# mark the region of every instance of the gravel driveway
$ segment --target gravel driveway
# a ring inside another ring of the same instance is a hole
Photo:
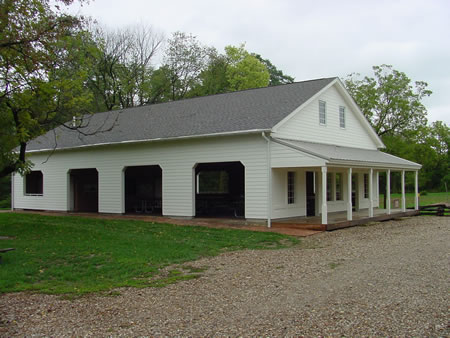
[[[302,240],[302,245],[282,250],[236,252],[197,261],[190,265],[208,268],[199,279],[179,283],[162,288],[130,289],[119,289],[120,296],[89,296],[71,301],[48,295],[8,294],[0,296],[0,335],[5,336],[215,336],[343,336],[450,336],[449,291],[450,218],[440,217],[414,217],[408,219],[352,228],[329,233],[322,233]]]

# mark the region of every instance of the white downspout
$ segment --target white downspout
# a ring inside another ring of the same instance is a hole
[[[272,180],[271,159],[271,144],[270,140],[271,139],[266,136],[265,132],[262,132],[262,136],[267,142],[267,156],[268,178],[268,185],[267,189],[268,189],[267,210],[267,227],[269,228],[271,227],[272,207]]]

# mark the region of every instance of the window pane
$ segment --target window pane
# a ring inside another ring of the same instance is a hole
[[[287,194],[288,204],[294,204],[295,202],[295,172],[288,172],[288,174],[287,179],[288,177],[287,186]]]
[[[324,101],[320,101],[319,99],[319,120],[320,124],[326,124],[326,102]]]
[[[340,106],[339,110],[340,126],[341,128],[345,128],[345,107],[341,106]]]
[[[368,174],[364,174],[364,198],[368,198],[369,197],[368,186],[368,176],[369,176]]]

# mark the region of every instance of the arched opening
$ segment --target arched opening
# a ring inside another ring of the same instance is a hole
[[[88,169],[71,169],[69,173],[70,177],[70,210],[77,212],[98,212],[98,171],[94,168],[90,168]]]
[[[137,166],[127,167],[124,174],[125,188],[125,213],[144,213],[160,215],[162,214],[162,170],[160,166],[156,165],[151,165],[149,166]]]
[[[240,162],[217,162],[215,163],[201,163],[196,165],[195,172],[195,202],[196,216],[215,217],[244,217],[245,209],[245,166]]]

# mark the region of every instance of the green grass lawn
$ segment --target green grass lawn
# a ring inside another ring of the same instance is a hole
[[[442,192],[436,193],[428,193],[425,195],[419,197],[419,205],[422,206],[438,203],[450,203],[450,193]],[[414,193],[406,193],[405,195],[407,208],[414,208]],[[391,207],[393,207],[393,199],[400,199],[401,203],[401,193],[391,193]],[[380,193],[380,202],[382,206],[384,199],[384,195]]]
[[[3,254],[3,262],[0,266],[0,293],[28,290],[38,292],[57,294],[82,294],[126,286],[140,287],[151,286],[161,286],[182,279],[197,278],[199,271],[186,265],[186,262],[232,250],[281,248],[299,243],[297,239],[279,234],[227,229],[214,229],[202,227],[179,226],[127,220],[106,220],[67,216],[45,216],[30,214],[0,213],[0,235],[14,238],[0,241],[0,248],[13,247],[17,250]],[[164,276],[161,275],[161,268],[172,265],[179,265]]]

